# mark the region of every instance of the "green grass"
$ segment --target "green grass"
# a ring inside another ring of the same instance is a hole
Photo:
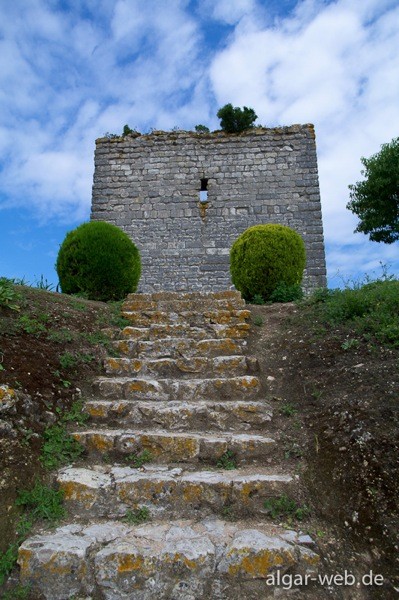
[[[71,352],[65,351],[59,358],[59,362],[61,369],[65,370],[69,370],[73,368],[75,368],[78,363],[78,361],[74,354],[70,353]]]
[[[141,453],[136,453],[130,454],[125,457],[125,461],[129,463],[129,465],[135,468],[139,468],[143,466],[143,465],[152,461],[153,457],[151,453],[148,449],[144,449]]]
[[[300,506],[292,499],[285,495],[278,496],[267,499],[264,503],[265,508],[272,519],[284,518],[292,521],[292,519],[301,521],[308,516],[310,512],[308,506]]]
[[[284,458],[288,460],[291,459],[297,459],[302,458],[303,454],[303,452],[301,448],[297,443],[293,442],[287,442],[285,445]]]
[[[63,490],[55,490],[37,481],[32,490],[27,490],[20,492],[16,501],[16,506],[22,506],[29,510],[29,513],[33,520],[46,520],[52,522],[56,521],[65,516],[65,510],[62,503],[63,501]]]
[[[4,584],[8,576],[14,567],[16,563],[18,555],[18,548],[25,538],[31,529],[34,523],[34,520],[31,514],[25,515],[25,514],[21,516],[16,528],[16,541],[10,544],[5,552],[0,555],[0,587]],[[10,596],[11,599],[14,596]]]
[[[66,351],[59,357],[59,363],[62,370],[67,371],[75,370],[79,364],[86,364],[91,362],[96,359],[93,354],[85,353],[73,353]]]
[[[237,463],[235,454],[230,450],[226,450],[226,451],[219,459],[217,463],[217,467],[221,469],[228,470],[233,470],[237,468]]]
[[[53,524],[65,516],[65,510],[62,504],[63,500],[63,492],[49,487],[36,480],[34,487],[30,490],[24,490],[19,493],[15,503],[18,506],[23,507],[26,512],[22,515],[16,527],[16,540],[8,546],[7,550],[0,555],[0,587],[4,584],[8,576],[16,564],[18,553],[18,548],[30,531],[34,523],[39,520],[48,522]],[[3,595],[2,598],[17,599],[29,598],[28,588],[21,586],[16,586]]]
[[[30,586],[23,586],[19,584],[14,587],[3,593],[2,600],[28,600],[30,595],[31,590]]]
[[[13,282],[5,277],[0,277],[0,306],[7,308],[11,310],[19,310],[22,297],[15,288]]]
[[[59,370],[55,370],[53,373],[53,375],[59,379],[59,382],[63,387],[68,388],[72,385],[70,381],[66,379],[63,378],[60,371]]]
[[[128,510],[123,520],[127,523],[131,525],[138,525],[144,523],[148,521],[150,517],[150,513],[148,507],[141,507],[135,510]]]
[[[21,300],[21,295],[15,289],[13,282],[5,277],[0,277],[0,307],[3,307],[18,311],[20,308],[19,303]]]
[[[76,339],[76,335],[66,328],[62,328],[58,330],[52,330],[47,333],[47,339],[54,342],[61,344],[74,341]]]
[[[117,356],[118,354],[112,344],[112,340],[103,332],[100,330],[92,333],[83,332],[79,335],[82,339],[94,345],[102,345],[107,351],[110,356]]]
[[[45,468],[51,470],[76,461],[84,452],[84,447],[68,433],[63,422],[46,428],[43,435],[44,439],[44,443],[42,449],[40,459]]]
[[[373,345],[381,345],[391,347],[399,347],[399,279],[386,278],[373,281],[352,288],[317,291],[303,303],[305,307],[310,305],[313,309],[310,316],[312,322],[316,321],[320,332],[320,325],[326,326],[326,331],[341,325],[354,335],[344,340],[341,347],[345,350],[353,349],[360,343],[358,337]]]
[[[256,326],[260,327],[263,325],[264,321],[261,315],[255,315],[252,320],[253,324]]]
[[[9,546],[5,552],[0,555],[0,586],[3,585],[7,577],[13,568],[16,563],[17,558],[18,554],[18,543],[14,543]]]
[[[69,411],[63,414],[62,413],[61,409],[56,409],[56,412],[61,415],[60,419],[62,423],[66,424],[71,422],[77,425],[84,425],[89,418],[88,414],[84,412],[84,400],[76,400],[72,405]]]
[[[265,303],[265,301],[261,294],[255,294],[250,302],[250,304],[259,305],[264,305]]]
[[[283,303],[292,302],[300,300],[303,296],[303,292],[301,286],[297,284],[290,285],[282,283],[281,282],[269,296],[269,301],[273,303]]]
[[[21,315],[18,319],[18,325],[22,331],[30,335],[39,336],[43,333],[47,331],[46,326],[43,321],[37,318],[32,318],[26,315]]]
[[[294,416],[297,412],[297,411],[294,406],[290,403],[284,403],[280,408],[280,413],[284,416],[289,417]]]
[[[131,324],[131,322],[121,314],[124,300],[118,301],[110,301],[106,303],[111,309],[111,315],[102,315],[98,317],[96,323],[99,328],[114,327],[121,329]]]
[[[80,312],[86,312],[90,310],[90,305],[83,302],[80,302],[75,300],[71,302],[71,304],[72,308]],[[74,296],[81,297],[85,300],[85,294],[81,293],[83,294],[74,294]]]
[[[227,504],[222,508],[221,513],[221,515],[224,520],[230,521],[234,521],[236,518],[236,516],[234,512],[233,506],[229,504]]]

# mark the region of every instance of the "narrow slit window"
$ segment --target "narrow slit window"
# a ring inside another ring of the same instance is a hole
[[[200,202],[207,202],[208,200],[208,192],[207,188],[208,184],[208,179],[206,178],[201,178],[200,197]]]

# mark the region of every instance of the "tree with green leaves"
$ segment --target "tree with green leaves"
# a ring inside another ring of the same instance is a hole
[[[380,152],[368,158],[361,157],[361,161],[365,168],[361,172],[365,179],[349,186],[351,199],[346,207],[360,218],[360,222],[354,231],[369,234],[370,240],[389,244],[399,240],[399,138],[395,138],[389,143],[382,145]]]
[[[254,121],[258,118],[254,110],[245,106],[242,109],[238,107],[233,107],[230,102],[218,110],[217,117],[222,120],[220,124],[223,131],[230,133],[239,133],[254,126]]]

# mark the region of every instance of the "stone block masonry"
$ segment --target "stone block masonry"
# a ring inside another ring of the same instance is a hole
[[[256,127],[239,134],[227,134],[221,131],[205,134],[183,131],[164,132],[155,131],[147,135],[133,134],[120,138],[101,138],[96,141],[95,165],[91,219],[114,223],[127,233],[139,248],[142,258],[142,276],[139,286],[140,293],[161,290],[190,290],[215,291],[232,287],[229,269],[229,254],[232,244],[243,231],[253,225],[267,223],[287,225],[295,230],[303,237],[308,255],[303,285],[306,292],[326,285],[326,271],[314,128],[309,124],[269,129]],[[199,203],[200,189],[207,192],[207,203]]]

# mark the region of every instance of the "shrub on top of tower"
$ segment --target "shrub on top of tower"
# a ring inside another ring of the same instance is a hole
[[[230,103],[217,110],[217,117],[222,120],[220,123],[222,130],[228,133],[238,133],[250,128],[254,127],[254,121],[258,118],[254,110],[245,106],[243,108],[235,107]]]

